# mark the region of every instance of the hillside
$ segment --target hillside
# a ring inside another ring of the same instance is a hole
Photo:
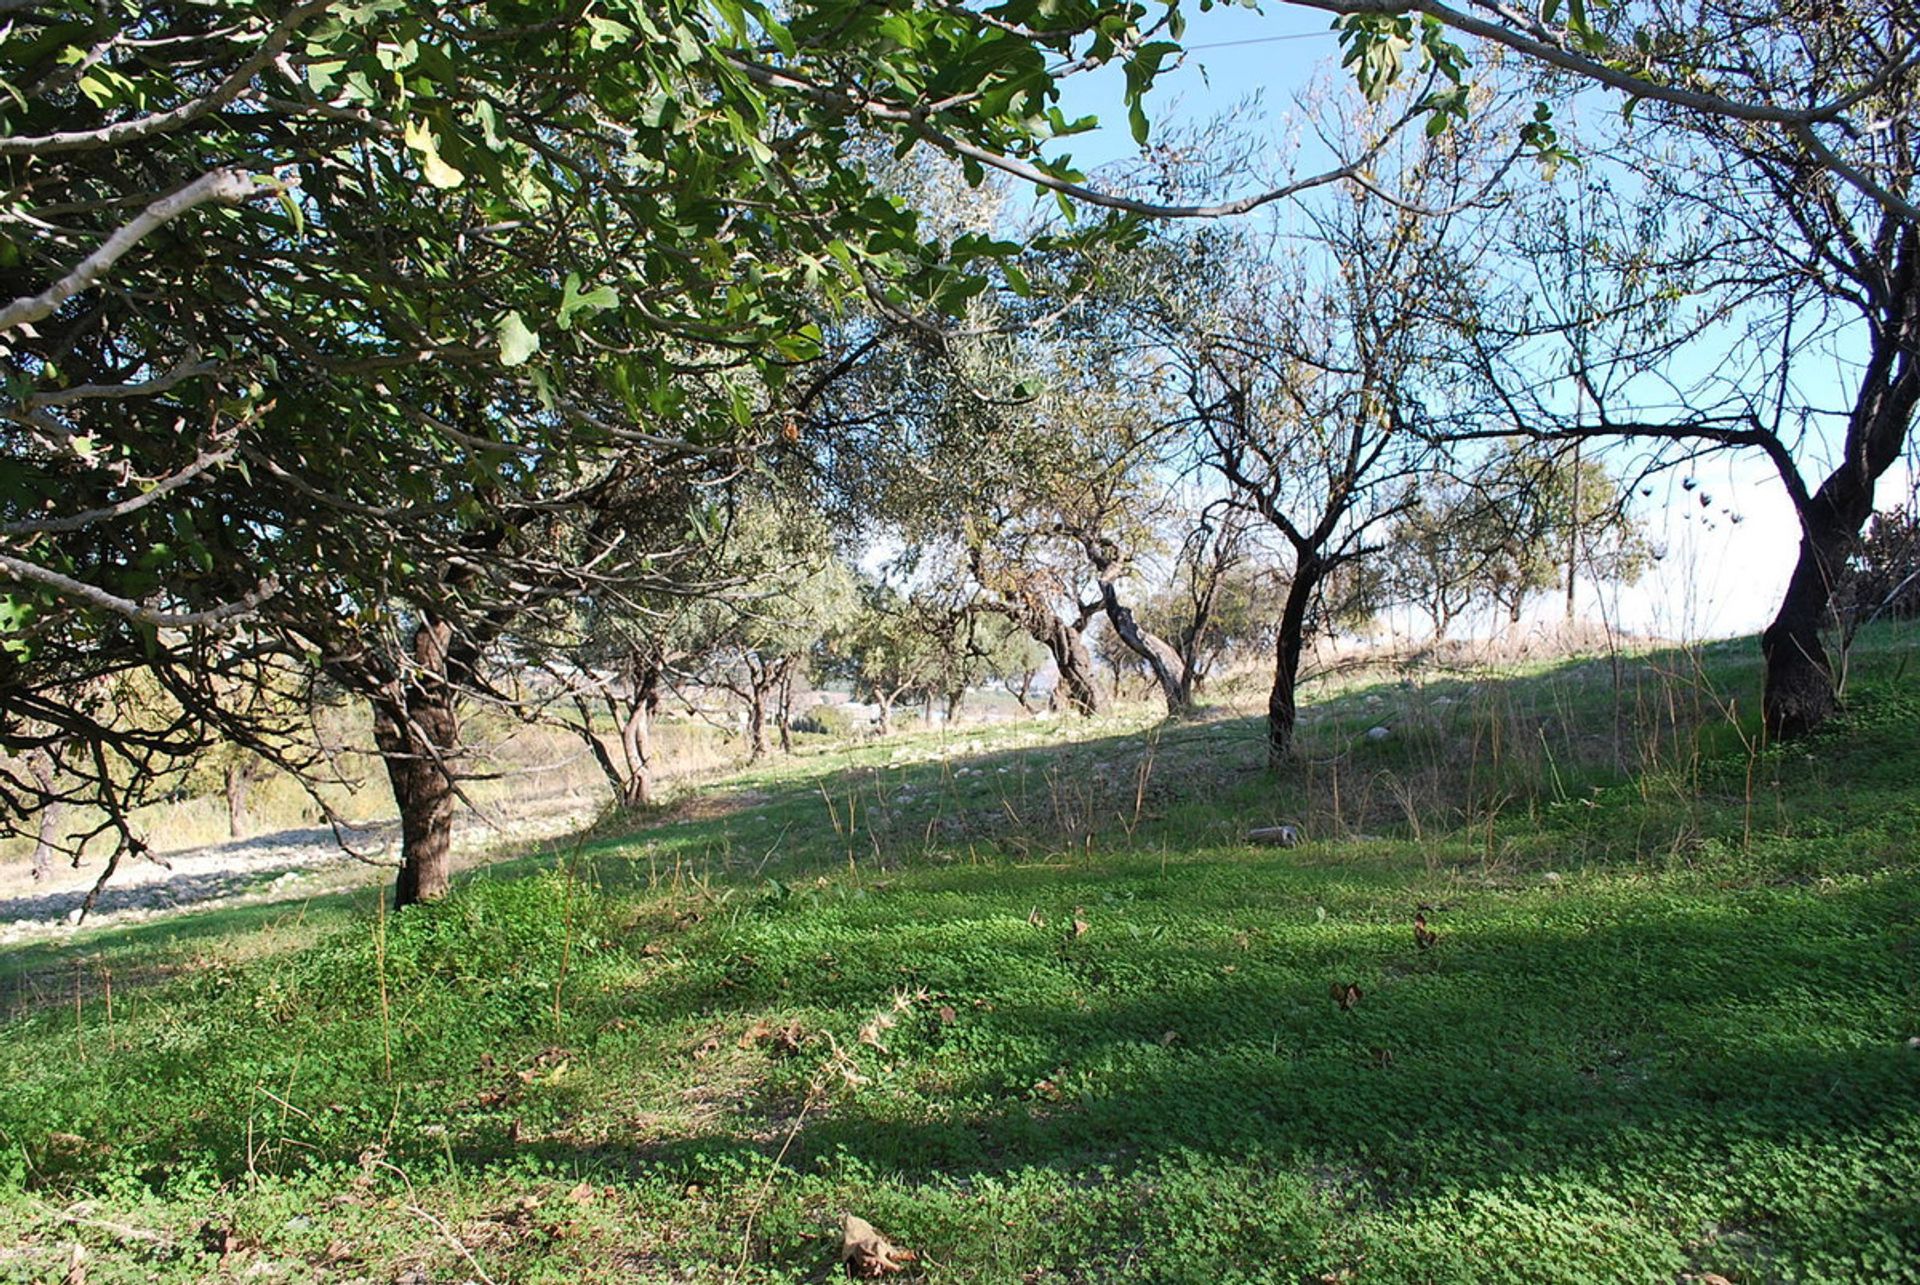
[[[1760,745],[1752,640],[1492,673],[1367,675],[1308,705],[1299,766],[1277,779],[1263,768],[1260,725],[1228,704],[1193,722],[1158,725],[1146,713],[912,735],[809,753],[682,793],[664,810],[470,872],[448,902],[391,916],[371,889],[172,916],[4,950],[0,1119],[0,1280],[811,1281],[835,1276],[848,1212],[916,1253],[895,1279],[946,1282],[1920,1280],[1920,685],[1913,625],[1879,628],[1852,655],[1846,718],[1807,744]],[[1247,829],[1297,824],[1300,847],[1249,846]]]

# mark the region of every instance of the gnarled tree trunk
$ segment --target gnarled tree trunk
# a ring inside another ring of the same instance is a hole
[[[660,668],[637,653],[630,660],[631,703],[621,725],[621,745],[627,772],[621,791],[621,805],[629,809],[649,807],[654,800],[654,770],[651,737],[653,719],[659,705]]]
[[[1035,635],[1053,657],[1068,707],[1081,716],[1091,716],[1100,712],[1104,703],[1095,681],[1091,657],[1085,645],[1082,631],[1071,627],[1052,613],[1043,609],[1044,621]]]
[[[1835,712],[1837,701],[1833,672],[1820,636],[1829,619],[1833,589],[1873,510],[1875,483],[1900,456],[1920,401],[1920,230],[1904,229],[1892,268],[1887,313],[1871,324],[1871,352],[1848,425],[1845,456],[1801,512],[1802,537],[1796,566],[1776,617],[1761,637],[1765,660],[1764,717],[1770,736],[1789,739],[1811,732]]]
[[[769,660],[749,651],[743,658],[744,680],[730,688],[747,703],[747,729],[750,749],[749,763],[758,763],[770,753],[769,714],[780,724],[783,748],[791,749],[784,723],[782,695],[798,657],[781,657]]]
[[[262,763],[249,756],[229,762],[222,775],[230,838],[238,840],[243,835],[247,801],[254,783],[260,775]]]
[[[778,683],[777,720],[781,749],[784,754],[793,754],[793,746],[791,726],[795,696],[795,678],[798,667],[797,658],[784,658],[780,666],[781,676]]]
[[[1109,622],[1122,642],[1145,662],[1160,687],[1170,716],[1181,717],[1193,711],[1193,696],[1190,670],[1168,643],[1139,626],[1130,608],[1120,602],[1113,582],[1102,579],[1100,583],[1102,603]]]
[[[395,886],[395,908],[441,899],[449,892],[451,829],[458,794],[449,762],[459,749],[459,729],[451,688],[447,681],[451,628],[443,622],[428,620],[417,626],[412,643],[412,669],[373,700],[375,741],[384,761],[400,816],[402,836],[402,865]]]
[[[767,756],[771,750],[767,727],[767,690],[755,685],[750,691],[748,702],[748,735],[750,748],[749,763],[757,763]]]

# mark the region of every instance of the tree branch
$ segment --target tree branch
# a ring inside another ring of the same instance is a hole
[[[0,311],[0,333],[44,319],[70,297],[92,287],[99,279],[144,238],[178,216],[210,200],[235,206],[259,191],[251,175],[236,168],[221,168],[207,173],[168,196],[159,199],[118,230],[65,277],[37,295],[19,297]]]
[[[259,49],[234,69],[220,84],[207,94],[171,110],[140,117],[91,130],[68,131],[45,135],[0,138],[0,157],[21,156],[37,157],[57,153],[114,146],[171,131],[237,98],[256,74],[272,62],[287,45],[296,29],[309,18],[331,7],[332,0],[310,0],[288,12],[263,40]]]
[[[279,591],[277,579],[269,576],[238,600],[198,612],[178,613],[161,611],[27,561],[0,552],[0,571],[20,581],[36,583],[138,623],[158,628],[185,629],[222,625],[249,614],[261,603]]]

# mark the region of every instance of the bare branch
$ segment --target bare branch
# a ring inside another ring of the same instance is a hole
[[[121,227],[65,277],[37,295],[19,297],[0,312],[0,333],[43,319],[71,297],[93,286],[106,272],[144,238],[179,215],[209,201],[235,206],[259,192],[253,176],[235,168],[220,168],[207,173],[168,196],[154,202],[130,222]]]
[[[279,590],[278,581],[272,577],[266,578],[238,600],[198,612],[179,613],[162,611],[111,593],[58,572],[6,554],[0,554],[0,571],[18,580],[40,584],[135,622],[158,628],[185,629],[216,626],[230,623],[249,614]]]
[[[1385,136],[1355,161],[1272,189],[1223,202],[1203,205],[1162,205],[1105,192],[1051,174],[1030,163],[956,138],[936,127],[928,108],[905,108],[876,99],[856,96],[735,57],[728,57],[728,64],[762,86],[795,92],[815,103],[856,116],[907,126],[924,141],[945,152],[997,170],[1090,205],[1148,217],[1175,219],[1213,219],[1239,215],[1323,186],[1359,179],[1369,159],[1385,146]]]
[[[78,531],[96,523],[121,517],[138,511],[210,470],[224,464],[234,455],[233,447],[222,450],[202,453],[192,463],[155,484],[151,488],[120,503],[56,518],[0,524],[0,535],[14,536]]]

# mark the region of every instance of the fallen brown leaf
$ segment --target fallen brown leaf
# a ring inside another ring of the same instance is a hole
[[[1364,993],[1356,983],[1350,981],[1345,983],[1337,982],[1331,983],[1330,992],[1332,998],[1342,1011],[1350,1011],[1363,997]]]
[[[236,1247],[237,1242],[233,1228],[207,1220],[199,1229],[200,1240],[205,1253],[217,1256],[222,1263],[230,1256]]]
[[[843,1239],[840,1260],[852,1276],[871,1279],[901,1271],[919,1256],[913,1251],[895,1246],[864,1219],[850,1213],[843,1217]]]
[[[777,1055],[786,1056],[798,1051],[804,1042],[805,1034],[798,1020],[777,1025],[760,1018],[739,1038],[738,1047],[744,1051],[765,1044]]]
[[[1417,948],[1423,951],[1430,949],[1437,941],[1437,934],[1429,929],[1423,913],[1416,913],[1414,920],[1414,937]]]

